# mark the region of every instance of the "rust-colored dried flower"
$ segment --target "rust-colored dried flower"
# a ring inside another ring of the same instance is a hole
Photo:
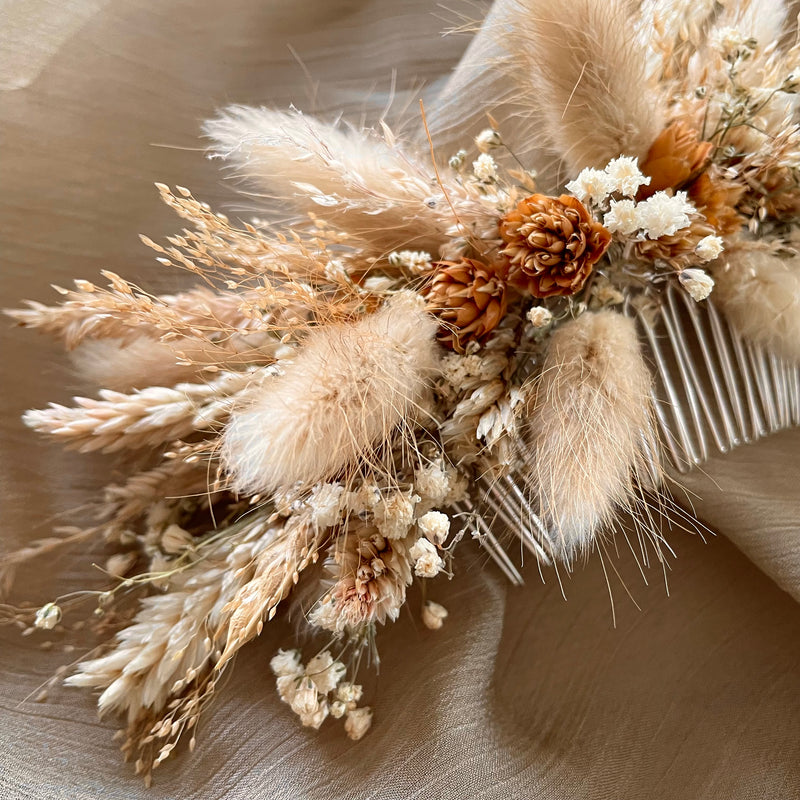
[[[641,186],[636,197],[641,200],[647,198],[659,191],[683,188],[702,173],[708,162],[713,146],[711,142],[700,141],[697,133],[681,122],[675,122],[669,126],[657,137],[640,167],[642,173],[651,178],[650,184]]]
[[[504,265],[490,265],[478,260],[464,258],[459,261],[442,261],[435,264],[431,280],[424,292],[429,310],[437,316],[441,322],[437,338],[445,346],[462,353],[467,345],[472,340],[482,341],[495,329],[505,314],[507,307],[506,284],[504,273],[506,269]]]
[[[500,221],[500,235],[506,244],[502,251],[510,261],[508,279],[510,283],[540,298],[561,295],[572,295],[580,290],[591,273],[593,266],[605,252],[611,241],[611,234],[594,218],[577,198],[567,195],[554,197],[536,194],[522,200],[514,210],[505,215]]]
[[[711,167],[696,178],[689,187],[688,192],[689,197],[718,235],[725,236],[737,232],[741,227],[744,221],[742,217],[737,211],[737,207],[745,191],[745,187],[741,184],[722,178],[717,172],[719,168]]]
[[[727,235],[734,233],[743,225],[743,219],[736,209],[744,190],[742,186],[720,177],[718,168],[709,163],[714,144],[710,142],[700,141],[697,133],[682,122],[675,122],[666,128],[656,139],[640,167],[643,174],[651,178],[649,185],[641,186],[636,199],[643,200],[662,190],[684,190],[716,234]]]

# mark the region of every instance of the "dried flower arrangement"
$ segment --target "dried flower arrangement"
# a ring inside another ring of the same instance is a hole
[[[799,43],[782,3],[745,0],[723,4],[650,0],[636,9],[621,0],[519,0],[513,25],[496,25],[507,56],[494,65],[515,89],[515,113],[556,169],[539,177],[517,159],[494,119],[474,144],[440,163],[434,150],[399,141],[385,124],[378,132],[331,125],[298,112],[232,107],[205,125],[214,153],[251,185],[293,206],[297,224],[282,231],[261,222],[235,224],[181,188],[158,187],[162,198],[188,225],[163,245],[142,237],[164,265],[195,273],[201,286],[181,294],[158,297],[109,272],[107,288],[81,279],[55,307],[33,302],[9,315],[60,340],[101,388],[98,396],[26,413],[25,424],[80,451],[135,452],[127,480],[107,487],[92,524],[6,556],[1,561],[5,585],[17,564],[63,543],[102,538],[119,549],[106,565],[111,584],[103,593],[86,592],[113,637],[65,681],[100,691],[99,709],[127,716],[124,749],[146,778],[192,730],[236,653],[286,604],[304,616],[318,646],[306,664],[297,650],[281,650],[271,662],[280,696],[308,727],[339,717],[353,740],[365,735],[372,718],[356,680],[363,659],[375,659],[377,627],[396,619],[413,583],[455,573],[454,551],[468,532],[482,544],[512,581],[522,577],[499,540],[515,538],[542,563],[570,569],[576,558],[596,548],[622,511],[631,513],[662,559],[660,534],[647,528],[648,511],[663,489],[665,463],[684,468],[707,456],[706,433],[722,449],[800,420],[800,258],[796,253],[800,204]],[[75,599],[6,616],[23,624],[51,630]],[[429,599],[420,610],[425,627],[440,629],[448,611]],[[673,348],[668,366],[658,325]]]

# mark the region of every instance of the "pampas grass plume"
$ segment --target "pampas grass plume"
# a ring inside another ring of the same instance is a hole
[[[414,292],[399,292],[378,312],[351,324],[332,324],[312,330],[298,355],[282,374],[261,387],[248,405],[234,414],[223,436],[222,460],[238,492],[265,492],[299,483],[308,486],[329,478],[364,458],[409,418],[416,417],[427,397],[429,383],[436,367],[435,320],[425,312]]]
[[[532,394],[523,431],[527,452],[526,483],[556,544],[568,562],[574,552],[590,544],[596,532],[611,521],[619,508],[635,508],[640,490],[653,488],[651,456],[658,451],[650,398],[651,376],[643,360],[633,322],[616,312],[588,312],[559,328],[553,335],[540,378]]]

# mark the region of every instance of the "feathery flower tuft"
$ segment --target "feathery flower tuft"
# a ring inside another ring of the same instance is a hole
[[[651,378],[641,354],[633,321],[613,311],[588,312],[557,329],[550,341],[542,373],[535,386],[522,433],[526,483],[556,543],[567,560],[579,549],[588,547],[601,528],[611,522],[617,509],[636,506],[640,490],[652,488],[652,455],[658,452],[650,398]]]
[[[733,251],[709,265],[715,281],[714,298],[740,333],[775,350],[789,359],[800,361],[800,258],[786,259],[762,250],[745,248]]]
[[[250,397],[250,404],[234,412],[223,437],[222,458],[237,492],[273,491],[299,483],[308,487],[331,478],[369,456],[371,450],[385,441],[407,421],[424,413],[428,390],[436,369],[435,320],[425,312],[420,300],[411,292],[398,293],[381,310],[354,323],[323,326],[311,331],[297,357],[282,374],[266,383]]]

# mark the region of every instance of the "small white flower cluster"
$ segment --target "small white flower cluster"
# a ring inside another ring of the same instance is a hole
[[[425,537],[420,537],[409,550],[410,559],[414,562],[414,572],[418,577],[431,578],[439,574],[445,566],[443,559],[439,556],[437,548],[434,544]]]
[[[405,269],[412,274],[421,274],[432,270],[432,258],[429,252],[422,251],[404,250],[402,251],[393,251],[388,256],[389,263],[392,267]]]
[[[724,248],[721,237],[713,235],[709,235],[700,240],[696,246],[695,253],[701,262],[705,262],[710,261],[718,257],[722,252]]]
[[[641,230],[642,236],[652,240],[667,236],[671,236],[690,225],[692,216],[697,214],[697,210],[684,191],[671,195],[664,191],[659,191],[646,200],[638,203],[632,200],[611,200],[609,211],[604,215],[603,226],[612,233],[629,235]],[[719,244],[721,249],[721,239],[717,237],[706,237],[709,241],[704,245],[703,252],[709,252]]]
[[[688,268],[681,271],[678,276],[680,282],[682,286],[696,302],[700,302],[708,297],[714,286],[714,281],[712,277],[702,270],[694,268]]]
[[[446,514],[439,511],[429,511],[420,517],[417,523],[419,529],[423,536],[438,546],[442,546],[448,537],[450,529],[450,519]]]
[[[473,163],[473,172],[477,180],[482,183],[492,183],[498,180],[498,171],[496,161],[487,153],[482,153]]]
[[[553,321],[553,314],[550,310],[543,306],[534,306],[527,312],[526,317],[531,324],[536,329],[544,329],[550,326]]]
[[[647,238],[656,239],[666,236],[671,236],[690,225],[692,214],[696,213],[696,209],[689,199],[686,192],[680,191],[672,196],[662,191],[655,194],[643,202],[636,205],[636,212],[640,227],[644,232]]]
[[[342,504],[344,488],[340,483],[323,483],[315,486],[312,491],[307,503],[310,508],[312,522],[320,529],[331,527],[340,521],[342,513]]]
[[[448,615],[447,609],[443,606],[432,601],[427,601],[423,607],[421,615],[423,624],[430,630],[437,630],[441,628],[445,619]]]
[[[451,467],[449,470],[442,459],[437,459],[431,463],[421,467],[415,471],[414,482],[415,490],[428,502],[433,506],[439,506],[445,503],[450,495],[452,486],[452,476],[454,472]]]
[[[50,630],[54,629],[61,619],[62,615],[61,609],[56,603],[50,602],[38,609],[35,616],[34,627],[39,629]]]
[[[475,138],[476,145],[481,153],[486,153],[491,149],[502,146],[503,142],[500,133],[496,130],[489,128],[480,132]]]
[[[566,184],[566,189],[582,202],[590,202],[601,205],[611,194],[618,193],[626,197],[633,197],[641,186],[650,184],[651,178],[642,174],[638,166],[638,158],[621,156],[609,162],[604,170],[589,168],[583,169],[576,179]]]
[[[399,539],[406,536],[414,522],[415,514],[415,507],[420,501],[420,496],[411,491],[393,491],[384,497],[378,492],[377,500],[371,507],[374,517],[374,522],[380,533],[388,539]],[[370,503],[369,496],[366,504]]]
[[[462,167],[467,156],[467,151],[463,149],[459,149],[454,155],[449,158],[448,163],[451,168],[455,170],[458,170]]]
[[[731,61],[749,58],[756,50],[758,43],[755,38],[745,36],[740,30],[732,27],[722,27],[713,31],[709,37],[709,43],[711,48],[723,56],[726,60]]]
[[[281,698],[299,717],[304,726],[318,729],[329,715],[335,718],[346,717],[344,726],[348,736],[354,740],[361,739],[370,727],[373,713],[369,707],[356,707],[362,695],[362,686],[341,680],[347,669],[342,662],[334,660],[329,651],[324,651],[313,658],[304,667],[298,650],[279,650],[269,664],[276,677],[277,688]]]

